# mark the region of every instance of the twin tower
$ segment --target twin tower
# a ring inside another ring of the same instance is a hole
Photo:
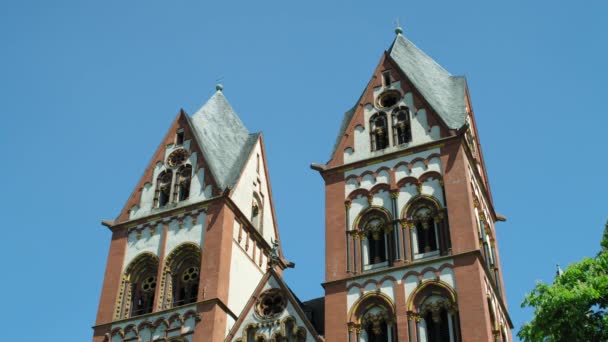
[[[494,223],[506,219],[495,212],[465,77],[451,75],[397,31],[396,39],[382,57],[363,93],[344,117],[328,163],[311,165],[325,180],[325,296],[302,303],[282,280],[282,271],[293,265],[283,257],[268,174],[262,134],[249,132],[225,98],[221,88],[192,116],[180,111],[117,219],[102,222],[113,232],[93,338],[93,342],[316,341],[345,342],[374,341],[441,342],[481,341],[504,342],[512,341]]]

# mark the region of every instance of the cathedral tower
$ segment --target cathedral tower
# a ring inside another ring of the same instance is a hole
[[[511,341],[511,323],[507,310],[494,223],[506,220],[496,212],[493,204],[466,80],[450,74],[402,35],[398,28],[395,40],[382,57],[371,79],[353,108],[346,112],[330,160],[324,165],[313,164],[325,181],[326,197],[325,336],[326,341],[408,341],[412,342]]]
[[[109,341],[223,341],[259,283],[266,274],[271,250],[275,256],[273,263],[278,273],[286,266],[278,246],[271,248],[278,236],[262,137],[260,133],[250,134],[229,104],[219,85],[217,91],[200,110],[190,117],[182,110],[176,117],[122,211],[115,220],[102,222],[113,233],[93,337],[94,342]]]

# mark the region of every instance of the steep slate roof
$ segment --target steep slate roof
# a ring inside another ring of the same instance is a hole
[[[259,137],[259,133],[250,134],[221,91],[218,90],[190,119],[198,140],[208,163],[212,174],[222,190],[233,187],[255,143]]]
[[[453,76],[426,54],[401,34],[398,34],[387,52],[416,88],[450,129],[459,129],[466,123],[465,98],[465,78],[461,76]],[[355,106],[345,113],[340,130],[332,154],[333,155],[345,131],[355,112],[356,106],[360,102],[361,96]]]

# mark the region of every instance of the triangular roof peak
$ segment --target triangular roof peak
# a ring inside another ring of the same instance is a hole
[[[250,134],[249,132],[224,95],[220,87],[216,92],[191,118],[192,125],[208,160],[211,171],[222,190],[233,186],[251,150],[260,134]]]
[[[441,117],[449,128],[453,129],[457,129],[463,126],[466,120],[465,99],[465,78],[462,76],[453,76],[439,64],[410,41],[403,34],[398,33],[387,52],[403,72],[426,100]]]
[[[449,129],[460,129],[466,122],[466,79],[462,76],[453,76],[428,55],[421,50],[404,36],[401,28],[397,28],[395,38],[389,48],[384,54],[380,62],[388,60],[397,67],[402,74],[410,81]],[[353,107],[344,113],[342,123],[332,151],[331,158],[335,158],[335,153],[360,105],[373,80],[373,78],[366,86],[364,90]]]

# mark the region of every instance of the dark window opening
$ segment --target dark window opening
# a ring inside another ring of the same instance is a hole
[[[425,318],[428,340],[430,342],[450,342],[450,334],[449,329],[448,314],[446,309],[442,308],[439,312],[434,313],[430,311],[426,313]]]
[[[382,150],[388,147],[387,122],[385,113],[380,113],[375,115],[370,119],[371,137],[371,147],[372,151]]]
[[[432,219],[424,221],[419,221],[416,223],[417,243],[418,249],[418,253],[425,253],[435,251],[438,249],[437,243],[436,228],[434,223]]]
[[[377,233],[369,232],[367,235],[369,250],[369,264],[374,264],[381,263],[386,261],[386,249],[385,242],[386,236],[383,232]]]
[[[393,106],[396,105],[400,98],[400,94],[398,91],[394,90],[390,90],[380,95],[378,99],[378,106],[381,108],[388,108]]]
[[[172,171],[165,171],[158,176],[157,181],[157,187],[155,197],[155,207],[163,207],[169,202],[170,198],[171,187],[172,177]]]
[[[184,267],[182,272],[178,273],[173,280],[174,284],[174,288],[173,307],[184,305],[196,302],[199,282],[199,271],[198,267],[192,266]]]
[[[399,108],[397,112],[393,114],[393,135],[394,141],[396,145],[400,145],[411,141],[411,128],[409,118],[409,109],[406,107]]]
[[[390,73],[389,71],[385,71],[382,75],[383,79],[383,85],[387,87],[391,85],[391,78]]]
[[[184,134],[183,130],[181,130],[177,132],[176,137],[176,145],[182,145],[184,141]]]
[[[386,323],[385,322],[381,322],[377,327],[375,327],[371,324],[366,327],[366,332],[368,337],[367,341],[372,342],[387,342],[389,341],[388,336],[388,327]]]
[[[156,285],[156,275],[149,275],[144,277],[140,282],[133,284],[132,306],[131,313],[131,317],[146,314],[152,312],[154,296]]]
[[[191,180],[192,170],[192,166],[188,165],[184,165],[186,166],[181,167],[178,173],[178,178],[176,184],[176,192],[178,202],[183,201],[189,198],[190,192]]]

